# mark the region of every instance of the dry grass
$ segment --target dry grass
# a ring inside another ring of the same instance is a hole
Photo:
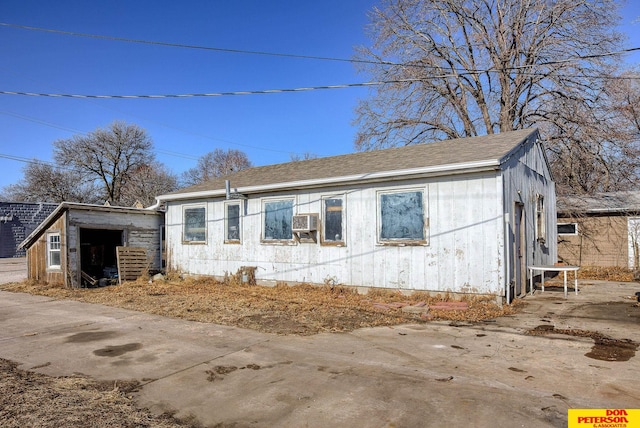
[[[619,267],[590,267],[581,267],[578,273],[578,279],[601,280],[609,281],[628,282],[633,281],[633,273],[630,269]]]
[[[182,422],[169,415],[156,416],[147,411],[138,409],[127,395],[137,388],[137,384],[133,382],[99,382],[82,377],[52,377],[18,369],[15,363],[0,358],[0,425],[4,428],[43,427],[90,427],[94,428],[119,427],[156,427],[160,428],[197,426],[188,421]]]
[[[387,290],[375,290],[366,295],[358,294],[352,289],[338,286],[280,285],[273,287],[254,286],[243,284],[233,277],[222,282],[207,278],[175,279],[150,283],[144,281],[130,282],[120,285],[94,289],[67,289],[60,286],[26,282],[2,286],[4,290],[24,292],[62,299],[71,299],[91,303],[96,303],[182,319],[242,327],[270,333],[308,335],[323,332],[343,332],[365,327],[421,322],[427,322],[421,315],[402,312],[399,308],[385,309],[373,304],[400,302],[414,304],[422,301],[429,304],[453,299],[448,295],[430,296],[424,293],[417,292],[410,296]],[[493,299],[477,297],[464,297],[469,304],[469,310],[431,310],[429,319],[479,321],[513,313],[518,310],[518,305],[498,307]]]
[[[171,280],[151,283],[141,281],[94,289],[67,289],[57,285],[28,282],[0,285],[6,291],[24,292],[56,298],[108,305],[165,316],[249,328],[268,333],[308,335],[323,332],[351,331],[357,328],[427,321],[418,315],[405,313],[392,306],[380,308],[382,303],[434,303],[452,300],[450,295],[430,296],[420,292],[408,297],[394,291],[376,290],[366,295],[357,294],[353,289],[336,286],[319,287],[308,285],[265,287],[245,285],[232,276],[222,283],[211,279],[180,279],[174,276]],[[144,410],[137,409],[128,395],[138,387],[136,383],[97,382],[83,377],[52,377],[18,369],[15,363],[0,359],[0,427],[60,427],[64,426],[85,427],[166,427],[197,426],[193,421],[178,421],[170,415],[155,416]],[[465,297],[469,310],[430,310],[431,318],[463,321],[477,321],[514,313],[523,303],[499,308],[493,299]]]

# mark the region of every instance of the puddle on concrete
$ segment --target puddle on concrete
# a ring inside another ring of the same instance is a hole
[[[617,362],[627,361],[634,356],[639,346],[639,344],[629,339],[616,339],[608,337],[598,332],[575,329],[557,329],[550,325],[540,325],[528,331],[527,334],[541,336],[548,334],[558,334],[576,337],[586,337],[594,339],[594,344],[590,352],[584,355],[590,358],[604,361]]]
[[[119,335],[119,333],[114,331],[93,331],[89,332],[85,332],[77,333],[67,337],[66,342],[71,343],[83,343],[107,339],[115,337]]]
[[[108,346],[104,348],[93,351],[94,355],[100,356],[113,357],[120,356],[128,352],[131,352],[142,348],[142,343],[129,343],[129,344],[113,346]]]

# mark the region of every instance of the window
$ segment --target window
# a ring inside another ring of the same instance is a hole
[[[263,202],[263,236],[265,241],[289,240],[293,239],[292,230],[293,204],[293,200],[273,200]]]
[[[329,197],[323,199],[323,232],[322,241],[331,244],[343,244],[345,240],[344,236],[343,213],[343,206],[344,202],[342,197]]]
[[[183,242],[206,242],[206,211],[204,206],[200,206],[198,207],[185,207],[184,210],[183,235]]]
[[[538,194],[536,198],[536,238],[540,243],[545,243],[546,237],[546,226],[544,204],[544,198],[542,195]]]
[[[560,235],[577,235],[578,226],[577,223],[558,223],[557,226],[557,233]]]
[[[238,243],[240,242],[240,203],[230,203],[225,205],[225,242]]]
[[[425,228],[425,215],[423,197],[424,192],[420,190],[414,191],[387,193],[379,193],[379,239],[381,242],[426,243]]]
[[[47,235],[47,267],[53,269],[61,269],[61,241],[59,233],[51,233]]]

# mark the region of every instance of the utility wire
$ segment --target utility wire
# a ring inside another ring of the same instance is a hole
[[[289,89],[280,89],[262,90],[242,91],[228,92],[206,93],[172,94],[140,95],[105,95],[83,94],[68,94],[38,93],[14,91],[0,91],[0,94],[9,95],[16,95],[40,97],[82,98],[101,99],[149,99],[172,98],[220,97],[227,96],[252,95],[301,92],[318,90],[339,89],[354,87],[361,87],[374,86],[392,83],[401,83],[418,81],[422,79],[409,79],[407,80],[402,80],[378,82],[369,82],[334,85],[305,87]]]
[[[39,93],[16,91],[4,91],[0,90],[0,95],[15,95],[37,97],[69,98],[86,99],[155,99],[178,98],[217,97],[248,95],[260,95],[280,93],[289,93],[313,91],[318,90],[341,89],[357,87],[367,87],[378,86],[387,84],[412,83],[423,81],[427,79],[450,78],[454,78],[464,74],[470,75],[501,72],[498,70],[485,70],[483,71],[467,71],[463,73],[447,74],[408,79],[354,83],[335,85],[316,86],[284,89],[257,90],[225,92],[203,93],[173,94],[135,95],[107,95],[85,94],[47,93]],[[586,76],[556,75],[558,77],[581,77],[598,78],[616,80],[640,80],[640,75],[630,76],[618,76],[596,75]],[[530,75],[543,75],[536,73],[522,73]]]
[[[215,47],[164,42],[125,38],[119,37],[67,31],[0,22],[0,26],[72,36],[124,42],[190,49],[256,55],[293,58],[340,62],[408,67],[439,68],[436,66],[420,64],[402,63],[387,61],[378,61],[358,59],[351,59],[332,57],[259,51]],[[613,56],[617,56],[636,51],[640,51],[640,47],[635,47],[612,52],[608,52],[597,54],[587,55],[541,63],[513,67],[508,69],[516,69],[529,68],[539,66],[559,64],[584,59],[593,59]],[[456,71],[466,71],[463,69],[456,69]],[[486,69],[484,72],[491,71]]]
[[[383,63],[376,61],[352,59],[307,55],[282,53],[236,49],[184,44],[136,39],[118,37],[75,32],[51,29],[36,27],[0,22],[0,26],[65,35],[124,42],[180,48],[221,52],[280,57],[329,61],[340,62],[397,65],[393,63]]]
[[[4,110],[0,110],[0,114],[11,116],[43,125],[62,130],[72,132],[78,134],[88,136],[89,132],[82,131],[77,129],[71,128],[45,121],[35,118]],[[154,150],[159,153],[177,157],[180,157],[191,160],[198,160],[199,156],[190,155],[182,153],[159,149]],[[51,164],[57,166],[56,164],[50,162],[40,161],[34,161],[35,163],[40,162],[50,163]],[[14,155],[15,159],[11,158],[13,160],[20,160],[20,158]],[[8,154],[1,157],[9,159]]]

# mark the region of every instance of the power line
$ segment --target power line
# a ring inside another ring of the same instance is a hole
[[[396,80],[367,82],[332,85],[315,86],[284,89],[254,90],[244,91],[201,93],[176,94],[132,95],[112,95],[50,93],[39,93],[16,91],[4,91],[0,90],[0,95],[15,95],[37,97],[68,98],[85,99],[156,99],[179,98],[218,97],[249,95],[261,95],[281,93],[291,93],[321,90],[340,89],[359,87],[367,87],[378,86],[386,84],[409,83],[413,83],[422,81],[426,79],[432,79],[458,77],[461,75],[472,75],[503,72],[508,70],[487,69],[487,70],[478,71],[468,70],[462,73],[436,75],[423,78],[404,79]],[[640,80],[640,75],[630,76],[592,75],[555,75],[558,77],[581,77],[616,80]],[[529,73],[525,72],[521,74],[545,76],[545,74],[539,73]]]
[[[289,154],[294,153],[291,151],[274,149],[263,147],[244,144],[221,139],[190,131],[166,125],[160,123],[160,124],[169,128],[176,129],[182,132],[198,136],[204,138],[223,142],[227,144],[244,147],[252,148],[258,150]],[[32,117],[4,110],[0,110],[0,114],[3,114],[43,125],[62,130],[76,133],[77,134],[87,135],[90,133],[56,124]],[[156,153],[192,160],[199,160],[201,156],[191,155],[183,153],[155,148]]]
[[[410,79],[403,80],[376,82],[368,82],[333,85],[305,87],[285,89],[256,90],[227,92],[205,93],[173,94],[139,95],[106,95],[84,94],[40,93],[13,91],[0,91],[0,94],[9,95],[17,95],[39,97],[49,97],[91,99],[152,99],[177,98],[217,97],[247,95],[256,95],[282,93],[292,93],[318,90],[341,89],[355,87],[361,87],[374,86],[392,83],[403,83],[417,81],[422,79]]]
[[[40,160],[35,158],[28,158],[12,155],[0,153],[0,158],[17,161],[19,162],[31,164],[44,164],[56,167],[60,167],[59,166],[52,162]],[[73,170],[65,167],[61,167],[60,168],[74,171]]]
[[[112,110],[130,116],[145,120],[146,121],[158,124],[163,127],[210,140],[219,142],[235,146],[243,147],[270,152],[287,154],[296,153],[290,150],[281,150],[236,142],[200,133],[174,126],[169,125],[161,121],[145,117],[98,103],[90,99],[85,99],[86,102],[91,103],[105,109]],[[16,117],[25,120],[63,130],[82,134],[86,136],[87,132],[48,122],[35,118],[4,110],[0,110],[0,114],[4,114]],[[158,153],[194,160],[198,160],[199,156],[159,149],[155,149]]]
[[[51,29],[0,22],[0,26],[65,35],[114,41],[170,47],[190,49],[232,53],[268,56],[328,61],[354,63],[385,64],[377,61],[363,60],[307,55],[271,52],[236,49],[184,44],[136,39],[76,32]],[[390,65],[397,65],[399,64],[387,63]]]
[[[179,48],[222,52],[255,55],[305,59],[340,62],[409,67],[438,68],[440,67],[430,65],[405,63],[400,63],[388,61],[378,61],[359,59],[351,59],[331,57],[259,51],[184,44],[136,39],[76,32],[52,29],[0,22],[0,26],[65,35],[114,41]],[[575,57],[535,64],[512,67],[507,68],[511,70],[540,66],[559,64],[578,60],[599,58],[622,55],[636,51],[640,51],[640,47],[634,47],[611,52],[606,52],[598,54],[584,55],[579,55]],[[464,69],[454,69],[457,71],[467,71]],[[491,69],[484,70],[484,72],[492,71]]]

